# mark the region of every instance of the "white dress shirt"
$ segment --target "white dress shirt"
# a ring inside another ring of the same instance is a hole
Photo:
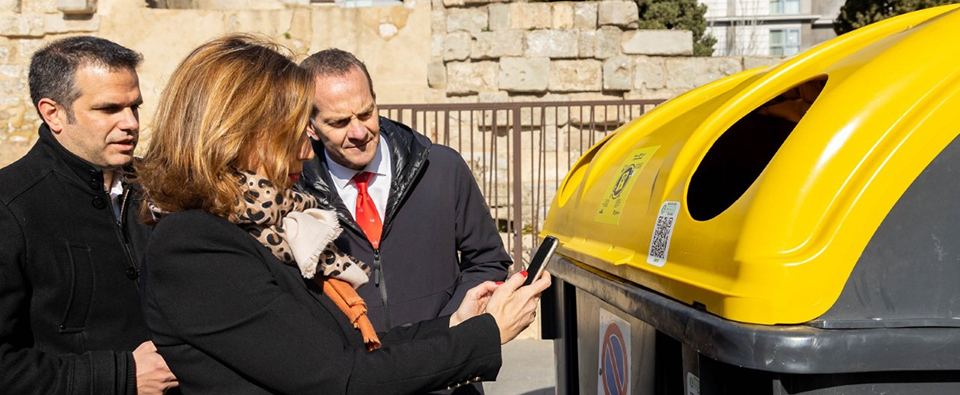
[[[111,188],[107,191],[111,201],[115,216],[119,222],[120,219],[121,211],[120,203],[120,197],[123,193],[123,186],[121,180],[121,176],[115,172],[113,184]]]
[[[377,149],[373,159],[362,171],[373,173],[368,183],[368,191],[376,207],[383,224],[392,180],[392,166],[389,148],[386,137],[381,132]],[[325,158],[334,185],[341,199],[353,218],[357,219],[355,214],[358,189],[352,179],[359,171],[347,168],[331,160],[328,153]]]

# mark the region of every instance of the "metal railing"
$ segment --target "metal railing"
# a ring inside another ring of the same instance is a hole
[[[504,243],[513,256],[516,270],[520,271],[530,249],[538,244],[538,235],[547,210],[566,173],[579,157],[598,141],[625,123],[642,115],[663,100],[618,100],[614,101],[476,103],[462,104],[406,104],[380,105],[381,115],[408,125],[429,137],[434,143],[446,145],[461,153],[473,173],[501,234],[505,236]]]

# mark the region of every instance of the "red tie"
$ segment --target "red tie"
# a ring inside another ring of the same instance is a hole
[[[355,218],[357,222],[366,235],[374,249],[378,249],[382,230],[382,223],[376,207],[368,192],[368,183],[373,173],[369,172],[359,172],[351,179],[355,182],[358,192],[355,214]]]

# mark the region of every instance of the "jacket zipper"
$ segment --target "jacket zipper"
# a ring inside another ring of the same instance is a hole
[[[387,331],[392,328],[390,315],[390,311],[388,303],[388,297],[380,254],[379,248],[374,248],[374,282],[380,292],[383,306],[384,306],[385,323]],[[383,229],[381,235],[381,243],[386,236],[389,224],[391,220],[393,212],[391,211],[388,202],[388,206],[385,210],[383,225]],[[402,195],[395,197],[399,201],[404,198],[409,190],[408,188]],[[422,170],[422,166],[419,166],[414,170],[417,176]],[[366,238],[362,230],[359,233]],[[422,158],[425,154],[420,157],[422,164]]]
[[[378,248],[373,248],[374,260],[373,264],[374,268],[374,281],[380,292],[382,302],[384,309],[385,321],[385,325],[388,331],[391,327],[392,329],[389,309],[386,285],[384,281],[383,271],[381,265],[380,252]]]
[[[123,193],[120,204],[120,216],[114,222],[116,226],[117,235],[123,246],[123,250],[128,261],[129,266],[126,272],[129,279],[133,281],[139,292],[139,271],[138,266],[132,254],[128,238],[124,231],[122,222],[125,217],[128,199],[130,194],[130,189],[126,189]],[[107,196],[108,200],[106,201],[110,202],[109,196]]]

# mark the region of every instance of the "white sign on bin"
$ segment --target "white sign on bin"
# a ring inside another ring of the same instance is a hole
[[[598,394],[605,395],[630,395],[631,341],[630,324],[613,313],[600,309],[599,314],[600,335],[599,350],[599,361]]]
[[[676,220],[680,207],[680,202],[676,201],[666,201],[661,205],[651,239],[648,254],[647,263],[660,267],[664,266],[667,261],[667,256],[669,251],[670,241]]]

